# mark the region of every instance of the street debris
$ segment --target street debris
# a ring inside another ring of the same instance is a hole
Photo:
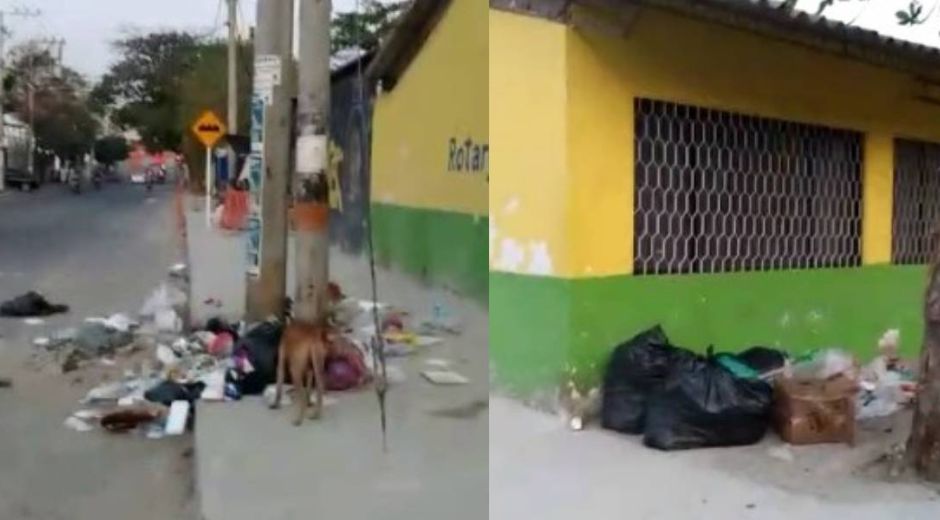
[[[64,425],[69,428],[75,431],[84,433],[93,430],[93,427],[83,420],[78,418],[79,417],[71,416],[65,420]]]
[[[13,386],[13,382],[11,378],[4,377],[0,377],[0,388],[10,388]]]
[[[35,291],[31,291],[0,304],[0,316],[9,317],[35,317],[48,316],[56,314],[68,312],[69,308],[67,305],[50,303],[45,297]]]
[[[43,325],[46,321],[40,318],[30,317],[32,318],[27,318],[23,320],[23,323],[30,326],[36,326]]]
[[[454,371],[448,370],[425,370],[421,372],[423,377],[433,384],[442,385],[462,385],[467,384],[471,381],[464,376]]]
[[[161,412],[155,408],[147,407],[125,407],[112,412],[108,413],[101,417],[100,422],[101,426],[106,430],[113,433],[125,433],[147,424],[157,419],[161,416]]]
[[[887,330],[878,342],[878,355],[863,367],[851,353],[839,348],[817,349],[791,359],[782,351],[765,347],[754,347],[736,354],[707,352],[704,356],[672,345],[661,328],[656,326],[637,335],[614,349],[608,361],[602,387],[601,421],[604,428],[628,434],[642,434],[646,446],[665,450],[754,444],[762,439],[766,430],[772,427],[786,444],[768,449],[768,456],[790,463],[794,457],[789,445],[836,443],[855,444],[857,422],[891,416],[911,405],[917,394],[916,374],[913,367],[899,358],[900,332],[895,329]],[[560,402],[571,429],[582,429],[584,420],[574,404],[589,402],[589,397],[578,393],[570,380]]]
[[[179,400],[171,404],[164,432],[168,435],[181,435],[186,429],[187,421],[191,404],[189,401]]]
[[[87,432],[97,427],[113,433],[135,432],[150,440],[183,434],[192,425],[196,400],[220,403],[239,400],[248,395],[262,395],[263,402],[273,401],[279,344],[283,323],[273,319],[254,324],[230,323],[221,318],[209,319],[204,329],[183,333],[180,315],[185,310],[186,296],[172,281],[160,284],[148,297],[135,318],[119,313],[106,317],[90,317],[77,327],[60,330],[34,339],[34,356],[40,365],[53,365],[65,373],[89,367],[112,372],[80,400],[81,408],[66,420],[65,426],[77,431]],[[333,326],[328,336],[329,346],[325,374],[328,391],[347,391],[362,387],[372,381],[373,359],[368,347],[376,330],[369,328],[372,307],[379,309],[390,350],[409,356],[440,343],[441,339],[431,334],[414,332],[409,315],[384,304],[372,305],[368,302],[345,297],[337,284],[331,284],[331,297],[334,301]],[[467,378],[449,369],[449,362],[432,358],[423,376],[436,384],[467,384]],[[405,371],[391,364],[387,369],[387,382],[397,384],[406,380]],[[180,279],[185,272],[185,265],[173,269]],[[291,386],[287,384],[284,400],[289,402]],[[324,401],[328,404],[336,401],[328,396]]]

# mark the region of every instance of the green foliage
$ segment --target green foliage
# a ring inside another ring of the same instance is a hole
[[[333,52],[350,48],[360,48],[367,51],[375,50],[379,45],[381,39],[394,27],[394,23],[397,18],[404,10],[409,2],[403,1],[384,3],[373,0],[365,2],[363,12],[345,12],[334,15],[331,25],[331,47]]]
[[[125,138],[121,136],[107,136],[97,140],[94,144],[94,155],[96,161],[103,164],[110,165],[124,160],[128,157],[130,150],[129,146]]]
[[[922,23],[925,21],[923,9],[923,5],[917,0],[912,0],[908,5],[906,10],[900,10],[895,13],[899,24],[902,25],[917,25]]]
[[[189,129],[204,110],[213,110],[223,121],[227,121],[227,45],[222,42],[209,42],[200,46],[195,66],[180,78],[180,106],[175,124],[184,131],[182,138],[182,149],[187,161],[194,185],[200,185],[204,178],[205,150]],[[249,134],[249,109],[252,85],[250,64],[254,62],[252,46],[244,43],[239,49],[238,61],[244,65],[238,68],[238,96],[239,116],[237,129],[228,129],[229,133]]]
[[[168,31],[128,36],[112,44],[121,58],[109,70],[92,92],[92,102],[95,107],[111,107],[111,120],[121,128],[138,130],[145,146],[154,151],[179,149],[184,132],[178,124],[182,100],[181,93],[182,80],[200,62],[200,54],[203,48],[197,36],[183,32]]]
[[[67,67],[58,67],[54,58],[44,46],[30,41],[11,51],[12,60],[3,81],[5,96],[4,108],[25,122],[33,122],[37,149],[48,151],[63,158],[72,159],[79,157],[90,151],[98,130],[98,123],[90,109],[86,93],[87,85],[81,75]],[[32,93],[32,105],[29,101]]]

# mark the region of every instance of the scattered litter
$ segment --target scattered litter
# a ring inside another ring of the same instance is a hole
[[[23,322],[27,325],[32,326],[36,326],[41,325],[45,323],[45,320],[44,320],[40,318],[26,318]]]
[[[1,377],[0,378],[0,388],[9,388],[13,386],[13,382],[11,378]]]
[[[154,316],[154,324],[159,332],[176,333],[180,332],[182,329],[182,320],[172,308],[158,310]]]
[[[226,374],[225,369],[218,369],[202,377],[200,381],[206,385],[199,398],[206,401],[223,401],[225,397]]]
[[[41,294],[31,291],[0,304],[0,316],[11,317],[29,317],[46,316],[68,312],[69,308],[67,305],[50,303]]]
[[[162,283],[145,302],[140,311],[140,316],[152,317],[156,318],[161,311],[174,310],[172,308],[185,304],[186,300],[186,295],[181,291],[173,287],[167,283]]]
[[[767,450],[767,454],[772,457],[779,460],[786,462],[793,462],[794,456],[792,450],[786,445],[782,445],[773,447]]]
[[[160,343],[157,347],[155,355],[158,361],[166,368],[172,368],[180,361],[173,349]]]
[[[77,418],[85,421],[94,420],[99,420],[103,416],[103,412],[99,410],[91,409],[82,409],[84,410],[79,410],[73,413],[73,416]]]
[[[50,344],[50,338],[46,337],[36,337],[33,342],[34,346],[42,348],[47,348]]]
[[[116,365],[116,361],[114,359],[108,358],[100,358],[99,363],[105,366],[114,366]]]
[[[450,367],[451,363],[447,360],[435,358],[430,358],[425,360],[425,365],[441,368],[446,368]]]
[[[425,370],[420,373],[430,382],[439,385],[461,385],[469,383],[469,379],[458,373],[450,370]]]
[[[156,440],[162,439],[166,435],[164,429],[160,424],[156,423],[152,423],[147,426],[145,432],[145,436],[147,439]]]
[[[179,435],[185,432],[190,406],[189,401],[180,400],[172,402],[166,423],[165,432],[168,435]]]
[[[132,391],[132,387],[127,383],[115,382],[98,386],[90,390],[82,401],[85,404],[104,402],[115,402]]]
[[[199,381],[185,385],[174,381],[165,380],[155,386],[144,392],[144,398],[148,401],[161,404],[169,407],[173,402],[182,400],[190,402],[197,400],[205,388],[205,383]]]
[[[148,408],[139,407],[122,409],[109,413],[103,416],[100,421],[101,426],[106,430],[113,433],[123,433],[135,429],[144,424],[150,423],[159,417],[160,415],[156,410]]]
[[[101,322],[90,322],[81,325],[71,341],[77,349],[81,350],[84,356],[89,357],[111,356],[119,348],[126,346],[134,340],[131,332],[114,329]]]
[[[94,428],[84,421],[74,416],[71,416],[64,421],[64,425],[69,428],[75,431],[84,433],[90,431]]]

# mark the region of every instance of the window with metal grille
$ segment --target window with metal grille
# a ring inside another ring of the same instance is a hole
[[[892,262],[896,264],[926,264],[931,259],[934,245],[933,232],[940,221],[940,144],[900,139],[895,141],[892,234]]]
[[[635,274],[693,273],[856,266],[861,264],[861,133],[640,98],[635,103]]]

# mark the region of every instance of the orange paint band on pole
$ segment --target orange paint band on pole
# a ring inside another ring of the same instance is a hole
[[[304,202],[302,203],[296,203],[293,209],[293,219],[295,229],[299,231],[322,231],[327,228],[329,212],[329,206],[318,202]]]

